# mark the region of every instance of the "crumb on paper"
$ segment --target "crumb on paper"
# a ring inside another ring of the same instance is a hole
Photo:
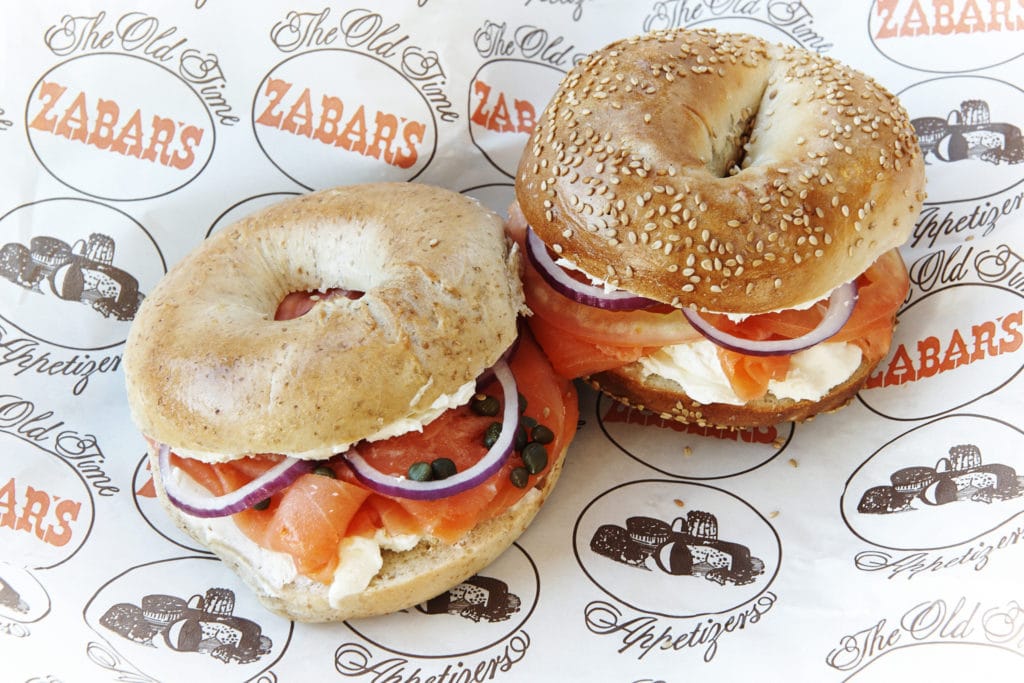
[[[693,448],[687,445],[683,449],[684,456],[688,457],[692,456],[693,452]]]
[[[673,501],[676,506],[681,508],[685,506],[685,502],[678,498],[673,500]]]
[[[784,442],[783,438],[781,436],[777,437],[776,437],[772,444],[774,448],[778,449],[782,448]]]
[[[798,467],[799,464],[797,460],[791,457],[788,461],[789,465],[795,468]]]
[[[780,511],[778,510],[774,510],[769,513],[769,518],[774,519],[778,517],[780,513]]]

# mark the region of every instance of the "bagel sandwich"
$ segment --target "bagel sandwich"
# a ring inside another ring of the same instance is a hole
[[[521,253],[505,234],[501,219],[472,199],[447,190],[413,183],[378,183],[323,190],[270,206],[214,233],[168,272],[146,299],[132,323],[124,354],[126,390],[132,417],[148,443],[148,460],[158,499],[178,527],[230,565],[269,610],[290,619],[311,622],[335,621],[388,613],[426,602],[470,577],[498,557],[525,530],[556,483],[579,411],[572,383],[556,376],[518,317],[525,311],[520,279]]]
[[[868,76],[827,57],[742,34],[676,29],[617,41],[581,60],[565,77],[538,121],[519,163],[509,224],[526,248],[528,265],[524,283],[533,332],[560,374],[585,381],[620,402],[677,421],[726,428],[749,428],[805,419],[847,404],[888,352],[898,311],[910,286],[898,248],[908,238],[925,198],[924,162],[911,122],[896,98]]]

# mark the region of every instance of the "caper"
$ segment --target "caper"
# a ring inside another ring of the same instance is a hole
[[[546,468],[548,460],[547,452],[545,448],[542,444],[535,442],[530,442],[523,450],[521,456],[524,464],[527,470],[530,474],[538,474]]]
[[[432,468],[430,463],[420,461],[411,465],[408,470],[408,478],[414,481],[430,481],[432,478]]]
[[[521,422],[527,429],[531,429],[537,425],[538,423],[536,419],[532,417],[525,415],[521,417]]]
[[[480,393],[478,393],[470,400],[470,408],[475,414],[483,416],[494,416],[498,414],[501,408],[499,401],[495,397]]]
[[[514,441],[514,446],[515,450],[520,451],[526,446],[529,441],[526,430],[522,424],[517,426]]]
[[[336,479],[337,477],[333,469],[326,465],[320,465],[313,470],[313,474],[324,476],[329,478]]]
[[[450,458],[437,458],[430,463],[431,472],[434,479],[445,479],[454,475],[458,471],[455,464]]]
[[[520,415],[526,412],[528,402],[525,396],[521,393],[517,392],[518,400],[518,406]]]
[[[483,439],[483,443],[485,447],[490,448],[494,445],[500,436],[502,423],[494,422],[489,425],[485,431]]]
[[[533,441],[543,444],[549,444],[554,440],[555,436],[552,430],[546,426],[538,423],[531,431],[531,437]]]
[[[269,497],[255,503],[252,507],[256,510],[265,510],[270,506],[271,500]]]
[[[525,467],[515,467],[510,473],[510,482],[517,488],[523,489],[528,485],[529,477],[529,473]]]

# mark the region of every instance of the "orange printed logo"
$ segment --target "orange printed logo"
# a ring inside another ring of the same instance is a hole
[[[878,22],[874,35],[877,40],[919,36],[1024,31],[1024,0],[878,0],[875,11]]]
[[[270,99],[254,123],[283,131],[377,159],[381,159],[390,165],[405,169],[414,165],[419,157],[419,146],[423,143],[427,129],[426,123],[383,111],[367,112],[365,105],[359,104],[353,108],[337,96],[327,94],[315,96],[308,87],[300,90],[288,81],[278,78],[268,78],[262,94]]]
[[[474,95],[480,98],[471,117],[472,122],[489,130],[506,133],[524,133],[528,135],[532,133],[536,123],[536,109],[530,101],[507,97],[504,92],[497,90],[481,79],[477,79],[473,85]],[[509,111],[508,100],[512,100],[514,115]]]
[[[73,533],[71,523],[77,520],[82,506],[81,502],[51,494],[44,489],[38,489],[29,484],[22,485],[12,476],[7,482],[0,487],[0,527],[35,535],[39,540],[54,547],[64,547],[71,539]]]
[[[916,381],[954,370],[984,359],[1012,353],[1020,348],[1024,339],[1021,328],[1024,311],[1019,311],[971,326],[969,334],[962,333],[959,329],[954,329],[944,340],[932,335],[918,340],[911,351],[906,343],[899,343],[885,368],[880,369],[869,377],[866,387],[871,388],[894,386]]]
[[[138,107],[129,115],[123,115],[118,102],[98,97],[93,102],[83,90],[71,95],[66,86],[54,81],[43,81],[36,92],[36,99],[42,103],[42,107],[28,125],[32,129],[46,132],[111,152],[181,169],[188,169],[196,160],[195,149],[202,139],[204,132],[199,126],[184,124],[159,115],[145,115]]]

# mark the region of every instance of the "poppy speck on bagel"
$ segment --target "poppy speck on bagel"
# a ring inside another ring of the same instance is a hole
[[[906,273],[897,249],[908,238],[924,200],[924,164],[913,126],[897,98],[868,76],[827,56],[737,33],[676,29],[620,40],[590,54],[568,72],[538,121],[518,168],[513,223],[520,215],[536,242],[529,262],[544,278],[537,286],[525,285],[533,330],[565,376],[584,377],[613,397],[673,419],[729,427],[747,427],[807,418],[847,403],[887,351],[896,312],[906,293]],[[619,341],[600,339],[598,325],[610,326],[609,312],[616,314],[616,327],[632,326],[633,334]],[[555,297],[559,292],[580,305],[609,309],[597,314],[569,306]],[[653,319],[660,306],[683,310],[664,320]],[[575,271],[576,285],[558,271]],[[581,343],[572,350],[567,334]]]

